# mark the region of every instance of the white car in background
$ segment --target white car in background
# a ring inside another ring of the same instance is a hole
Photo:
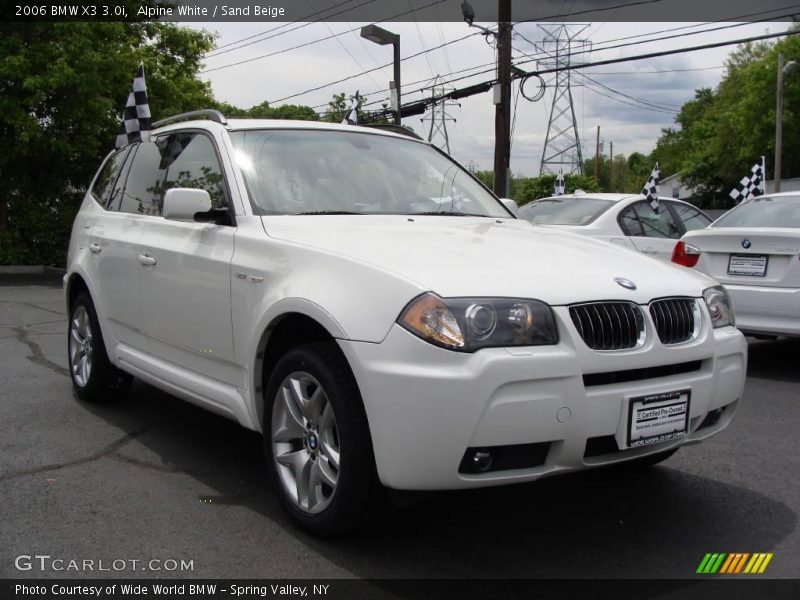
[[[800,336],[800,195],[796,191],[762,196],[745,201],[721,217],[705,230],[688,232],[674,247],[673,262],[696,269],[711,276],[724,285],[731,295],[736,311],[737,325],[744,333],[761,336],[785,335]]]
[[[544,198],[532,201],[519,209],[518,216],[535,224],[551,226],[605,240],[665,261],[670,261],[676,241],[686,232],[706,228],[713,221],[705,213],[688,203],[676,199],[660,198],[660,209],[656,213],[642,195],[599,193],[586,193],[577,191],[571,194]]]
[[[274,488],[291,519],[312,533],[332,535],[365,526],[385,497],[384,489],[438,490],[509,484],[628,460],[649,465],[721,431],[730,423],[743,390],[747,350],[722,287],[703,274],[645,258],[588,237],[536,226],[517,218],[470,173],[426,141],[363,127],[278,120],[227,120],[214,110],[155,123],[152,142],[136,143],[109,154],[91,184],[73,225],[64,285],[69,322],[68,359],[75,393],[87,403],[118,398],[134,377],[263,433],[264,451]]]

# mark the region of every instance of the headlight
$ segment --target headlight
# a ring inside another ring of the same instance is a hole
[[[425,293],[412,301],[404,310],[398,320],[399,324],[424,340],[448,349],[466,352],[473,352],[481,348],[556,344],[558,340],[557,331],[550,307],[539,300],[498,298],[453,298],[443,299],[431,293]]]
[[[735,320],[733,308],[730,298],[726,289],[722,285],[704,289],[703,296],[710,315],[713,327],[735,326]]]

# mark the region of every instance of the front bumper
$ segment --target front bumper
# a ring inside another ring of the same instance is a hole
[[[702,331],[695,341],[671,347],[661,345],[649,320],[647,341],[641,349],[615,352],[597,352],[587,348],[571,325],[566,308],[556,307],[560,341],[556,346],[484,349],[471,354],[453,352],[432,346],[396,325],[381,344],[339,340],[358,382],[368,416],[379,476],[384,486],[406,490],[456,489],[527,481],[558,473],[617,462],[700,441],[722,430],[730,422],[744,387],[747,347],[744,336],[732,327],[711,330],[706,312]],[[629,398],[686,389],[691,390],[689,434],[679,439],[634,449],[618,450],[627,427]],[[473,474],[458,471],[467,449],[532,444],[544,452],[539,465]],[[584,380],[584,376],[677,364],[693,366],[691,371],[620,383],[607,383],[602,377]],[[709,414],[719,408],[725,409],[709,427]]]
[[[731,296],[736,316],[737,327],[744,332],[794,336],[800,336],[800,289],[762,286],[752,286],[729,284],[724,285]]]

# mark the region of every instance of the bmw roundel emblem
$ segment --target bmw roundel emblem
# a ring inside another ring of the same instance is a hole
[[[630,280],[625,278],[618,277],[614,279],[617,284],[629,290],[636,290],[637,288],[636,284]]]
[[[744,249],[748,249],[752,246],[752,242],[748,239],[743,239],[741,243],[741,245]]]

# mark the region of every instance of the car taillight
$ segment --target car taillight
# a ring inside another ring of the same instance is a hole
[[[697,247],[687,244],[682,241],[678,241],[674,248],[671,260],[675,263],[687,267],[694,267],[699,260],[701,252]]]

